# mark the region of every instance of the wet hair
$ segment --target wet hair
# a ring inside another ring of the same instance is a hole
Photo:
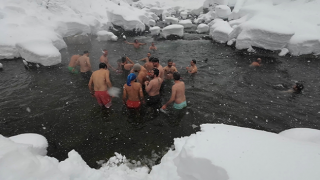
[[[126,57],[121,57],[121,60],[123,64],[126,60]]]
[[[256,61],[257,62],[262,61],[261,58],[257,58]]]
[[[159,59],[157,58],[152,58],[151,62],[158,62],[159,64]],[[151,58],[150,57],[150,59],[151,59]]]
[[[301,92],[304,88],[303,84],[300,83],[296,83],[296,87],[298,92]]]
[[[159,74],[159,70],[155,68],[153,70],[154,72],[154,76],[155,74],[158,78]]]
[[[174,80],[180,80],[180,74],[178,72],[174,72],[173,75]]]
[[[135,43],[139,41],[137,40],[136,38],[134,41]]]
[[[104,63],[100,63],[99,65],[99,69],[103,68],[103,69],[107,67],[108,66]]]
[[[152,56],[150,56],[149,61],[153,62],[151,61],[155,58]]]
[[[169,62],[173,62],[170,58],[168,61],[169,64]]]
[[[193,59],[192,61],[195,65],[196,64],[196,60]]]
[[[83,54],[86,54],[90,52],[86,50],[86,51],[83,52]]]

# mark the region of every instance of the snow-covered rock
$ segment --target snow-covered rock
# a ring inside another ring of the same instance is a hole
[[[164,38],[168,38],[166,37],[170,35],[175,35],[181,37],[183,37],[184,33],[184,26],[177,24],[173,24],[175,25],[170,25],[162,29],[162,34]]]
[[[87,16],[83,16],[82,19],[85,23],[89,25],[90,29],[90,33],[92,34],[96,34],[99,30],[101,26],[101,23],[100,22],[95,16],[91,15],[85,15]]]
[[[153,7],[149,9],[151,10],[150,11],[154,13],[159,16],[163,13],[164,9],[162,8],[157,7]]]
[[[110,41],[108,40],[117,41],[118,39],[119,38],[112,33],[113,32],[104,31],[101,31],[97,32],[97,40],[100,41]]]
[[[179,19],[178,18],[170,17],[166,17],[164,20],[166,23],[171,25],[172,24],[178,24],[179,23]]]
[[[316,143],[320,145],[320,130],[313,129],[307,128],[292,128],[294,129],[290,129],[280,132],[279,135],[286,136],[284,137],[290,138],[301,141],[308,142]]]
[[[231,13],[231,10],[229,6],[225,5],[219,5],[215,7],[216,16],[223,19],[227,19]]]
[[[3,69],[3,65],[4,64],[0,63],[0,69]]]
[[[180,11],[180,16],[182,19],[186,19],[188,15],[188,12],[186,11],[182,11],[181,13]]]
[[[61,55],[57,48],[49,41],[40,41],[34,40],[32,41],[28,41],[20,43],[17,44],[17,46],[19,53],[26,61],[36,63],[43,64],[41,65],[48,66],[55,65],[61,63]]]
[[[208,25],[204,24],[199,24],[196,31],[199,33],[207,33],[208,32],[210,27]]]
[[[277,55],[282,56],[284,56],[289,53],[289,50],[286,48],[282,48],[280,53]]]
[[[184,28],[191,28],[193,25],[190,19],[186,19],[188,20],[181,20],[180,19],[179,24],[184,26]]]
[[[205,14],[202,14],[198,16],[198,18],[194,20],[194,23],[198,24],[199,23],[208,23],[214,19],[216,18],[216,14],[215,11],[210,11]]]
[[[201,180],[222,179],[228,179],[255,180],[259,179],[268,180],[299,180],[303,179],[316,180],[320,178],[320,173],[318,169],[320,166],[320,145],[314,143],[297,141],[277,134],[245,128],[225,125],[209,124],[201,125],[201,131],[188,137],[176,138],[174,142],[175,150],[171,150],[161,159],[161,163],[153,167],[150,176],[151,179],[156,180],[164,179],[177,180],[181,179],[188,180],[194,179]]]
[[[320,54],[320,37],[315,37],[314,35],[304,34],[302,35],[294,35],[290,40],[287,45],[287,47],[292,55],[297,56],[304,54],[316,54],[316,55]],[[320,31],[320,27],[319,30]],[[320,34],[319,32],[319,36]]]
[[[152,36],[157,35],[159,35],[161,30],[161,28],[157,26],[153,27],[151,27],[150,30]]]
[[[213,29],[212,34],[212,39],[218,42],[223,43],[227,42],[229,39],[229,35],[232,31],[233,30],[230,26],[229,24],[224,24],[226,25],[218,26],[218,27]]]
[[[156,24],[155,20],[151,19],[149,21],[149,25],[152,27],[156,25]]]
[[[47,150],[48,144],[47,139],[43,136],[38,134],[30,133],[24,133],[26,134],[21,134],[14,136],[9,137],[9,139],[16,143],[28,145],[30,146],[29,150],[36,154],[44,156],[47,154]]]
[[[57,33],[63,37],[66,37],[76,35],[82,35],[91,33],[91,30],[88,24],[87,24],[83,21],[81,19],[73,18],[67,18],[65,19],[61,19],[58,23],[57,21],[57,26],[55,30]]]

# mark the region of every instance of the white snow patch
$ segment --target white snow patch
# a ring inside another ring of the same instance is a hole
[[[280,132],[279,135],[286,136],[284,137],[290,138],[301,141],[316,143],[320,145],[320,130],[313,129],[307,128],[292,128],[294,129],[290,129]]]
[[[113,32],[104,31],[101,31],[97,32],[97,40],[100,41],[110,41],[108,40],[117,41],[118,39],[119,38],[112,33]]]
[[[47,139],[43,136],[38,134],[30,133],[24,133],[26,134],[21,134],[14,136],[9,137],[9,139],[16,143],[28,145],[30,145],[30,151],[31,151],[35,154],[41,155],[44,156],[47,154],[47,150],[48,144]]]
[[[207,33],[209,31],[210,27],[208,25],[204,24],[199,24],[196,31],[199,33]]]
[[[176,35],[180,37],[183,37],[184,33],[184,26],[176,24],[174,25],[170,25],[162,29],[162,34],[164,38],[167,38],[167,36],[172,35]]]
[[[286,48],[282,48],[280,53],[277,55],[281,56],[285,56],[288,52],[289,54],[289,50]]]
[[[219,5],[215,7],[215,10],[217,17],[224,19],[227,19],[230,14],[231,14],[231,10],[229,6],[225,5]]]
[[[159,35],[161,30],[161,28],[157,26],[153,27],[151,27],[150,30],[152,36],[155,35]]]
[[[178,24],[179,20],[178,18],[170,17],[166,17],[164,20],[166,23],[171,25],[172,24]]]
[[[184,28],[191,28],[193,25],[190,19],[186,19],[188,20],[181,20],[180,19],[179,24],[184,26]]]

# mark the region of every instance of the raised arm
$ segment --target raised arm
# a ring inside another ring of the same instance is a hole
[[[135,63],[128,57],[126,57],[126,60],[133,64]]]

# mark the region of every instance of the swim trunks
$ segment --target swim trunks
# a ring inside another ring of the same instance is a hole
[[[139,101],[135,101],[127,100],[126,104],[127,106],[127,108],[137,109],[140,108],[141,102]]]
[[[161,103],[161,99],[160,94],[153,96],[149,96],[146,100],[148,106],[151,106],[156,105],[160,103]]]
[[[112,100],[110,96],[107,91],[95,91],[94,95],[97,100],[98,104],[101,106],[105,106],[106,108],[110,108],[110,107],[112,104],[111,100]]]
[[[68,70],[72,73],[77,74],[80,72],[74,67],[72,67],[68,66]]]
[[[174,103],[173,107],[176,109],[180,109],[178,110],[185,108],[187,105],[186,101],[183,102],[179,104]]]
[[[86,79],[90,80],[90,78],[92,74],[92,72],[90,71],[86,71],[88,72],[82,72],[80,73],[83,78]]]

